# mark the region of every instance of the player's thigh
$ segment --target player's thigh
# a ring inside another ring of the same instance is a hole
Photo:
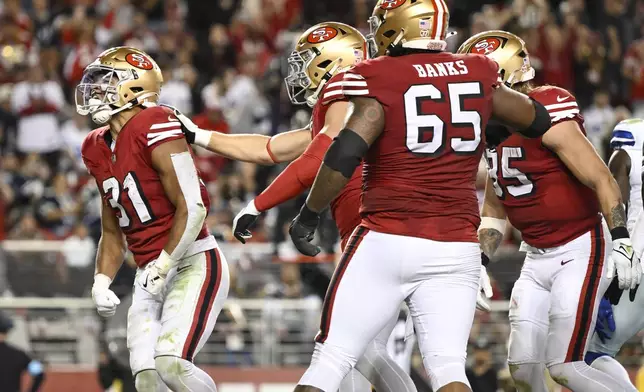
[[[551,299],[549,319],[550,323],[546,348],[546,362],[547,366],[567,362],[582,361],[593,333],[600,299],[611,282],[605,277],[606,266],[610,251],[610,239],[607,228],[598,225],[595,229],[564,246],[565,252],[561,257],[562,261],[567,261],[559,269],[554,278],[551,289]]]
[[[227,296],[229,288],[229,273],[226,261],[222,253],[216,248],[181,260],[176,269],[169,275],[161,320],[161,330],[155,352],[155,356],[170,355],[179,357],[191,361],[203,346],[209,337]]]
[[[133,376],[146,369],[154,369],[154,348],[161,329],[161,324],[160,320],[162,305],[161,296],[153,296],[144,290],[135,282],[133,292],[132,303],[128,311],[127,326],[127,346],[130,353],[130,364]]]
[[[550,304],[550,292],[537,281],[533,268],[539,268],[538,261],[532,261],[528,254],[519,278],[515,283],[511,295],[509,312],[510,330],[510,335],[508,347],[508,362],[515,365],[529,363],[541,363],[545,358],[545,345],[547,337],[549,320],[548,316]]]
[[[480,249],[478,244],[471,243],[442,243],[434,242],[418,255],[419,261],[418,275],[412,281],[410,293],[408,293],[407,304],[413,320],[420,350],[425,358],[432,356],[459,358],[465,358],[467,343],[474,316],[481,269]]]
[[[401,237],[374,232],[360,226],[351,237],[331,280],[324,302],[319,333],[316,337],[316,342],[338,348],[345,354],[357,360],[363,353],[367,346],[397,313],[403,298],[400,281],[400,269],[401,261],[395,251],[405,244],[400,243]]]

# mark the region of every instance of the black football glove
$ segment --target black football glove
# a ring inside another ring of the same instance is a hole
[[[320,253],[321,248],[310,243],[314,239],[314,234],[319,222],[320,218],[318,214],[312,211],[304,204],[299,213],[292,222],[289,228],[289,234],[295,246],[300,253],[309,256],[315,256]]]
[[[618,305],[622,295],[625,290],[620,289],[618,280],[617,275],[612,281],[605,293],[604,297],[608,299],[611,305]],[[632,303],[635,299],[636,295],[639,285],[634,288],[629,290],[629,299]]]
[[[165,104],[161,104],[161,106],[164,106],[172,110],[174,115],[180,121],[182,126],[181,129],[184,134],[186,139],[189,144],[195,144],[195,129],[199,129],[197,125],[192,122],[189,118],[182,113],[176,108],[172,106]]]
[[[261,212],[257,210],[255,205],[254,200],[251,200],[246,207],[245,207],[238,213],[234,219],[232,229],[234,237],[243,244],[245,244],[247,240],[251,238],[252,234],[250,230],[257,220]]]

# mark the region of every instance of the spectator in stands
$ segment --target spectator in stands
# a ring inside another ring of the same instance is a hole
[[[91,130],[90,122],[89,124],[87,117],[74,113],[73,117],[62,124],[61,129],[61,134],[65,151],[73,161],[76,169],[81,172],[85,171],[86,169],[81,157],[81,147],[84,140]]]
[[[76,225],[71,235],[64,240],[62,252],[67,267],[68,285],[66,292],[74,296],[81,296],[86,293],[91,286],[94,274],[94,262],[96,254],[96,245],[90,236],[86,226],[81,223]]]
[[[0,384],[2,391],[11,392],[19,392],[27,390],[23,388],[22,383],[24,373],[29,374],[31,381],[30,392],[38,392],[45,376],[43,363],[33,359],[25,352],[7,343],[7,335],[13,327],[13,321],[5,314],[0,312]]]
[[[55,170],[58,164],[61,139],[58,121],[57,117],[65,102],[62,88],[56,81],[46,80],[42,68],[38,66],[32,66],[29,71],[27,80],[17,83],[13,90],[12,101],[12,107],[14,114],[18,116],[17,129],[17,148],[19,152],[25,154],[35,152],[43,155],[51,168]]]
[[[586,133],[588,138],[598,151],[601,157],[606,153],[603,150],[603,138],[609,128],[613,127],[615,123],[615,114],[614,109],[610,104],[610,97],[607,91],[601,90],[595,93],[593,103],[590,107],[583,112]]]
[[[634,116],[640,118],[644,118],[644,39],[640,39],[633,42],[626,53],[622,67],[623,75],[630,83],[630,98],[633,108]]]
[[[165,104],[175,107],[188,117],[193,113],[192,94],[191,86],[196,78],[195,70],[189,64],[184,66],[175,68],[170,66],[165,66],[162,70],[164,82],[160,95],[159,102]],[[203,128],[206,129],[215,129],[211,128]]]
[[[472,358],[473,363],[466,369],[466,374],[472,388],[472,392],[496,392],[498,388],[497,371],[495,368],[488,342],[484,340],[480,340],[475,343]]]
[[[78,218],[81,206],[76,200],[68,184],[65,173],[58,173],[53,178],[50,185],[45,191],[43,198],[39,201],[36,212],[37,219],[41,227],[48,229],[55,237],[62,238],[68,235]]]

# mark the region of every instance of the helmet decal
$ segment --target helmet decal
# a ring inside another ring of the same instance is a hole
[[[313,31],[309,34],[307,38],[307,42],[314,44],[316,43],[320,43],[328,41],[332,39],[338,35],[338,30],[332,27],[328,26],[323,26]]]
[[[399,7],[404,4],[406,0],[384,0],[380,6],[381,9],[386,10],[391,10]]]
[[[127,63],[137,68],[145,70],[153,70],[153,63],[145,56],[139,53],[130,53],[126,55],[125,59]]]
[[[478,42],[471,48],[470,53],[480,54],[484,55],[488,55],[493,52],[497,50],[501,45],[501,39],[497,37],[486,37],[486,38]]]

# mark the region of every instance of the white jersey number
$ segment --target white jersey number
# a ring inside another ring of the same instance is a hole
[[[404,95],[406,126],[406,146],[413,153],[423,155],[435,155],[441,152],[445,146],[446,141],[445,130],[445,121],[435,114],[420,114],[420,108],[423,101],[431,101],[442,102],[444,98],[442,93],[432,84],[410,86]],[[471,153],[476,151],[481,141],[481,115],[475,111],[467,111],[462,108],[463,101],[468,98],[482,97],[481,84],[477,82],[449,83],[448,88],[451,116],[450,123],[456,127],[472,127],[474,135],[472,139],[467,140],[457,137],[451,138],[450,143],[453,150],[460,153]],[[431,140],[424,140],[431,134]]]
[[[127,194],[141,223],[146,224],[154,218],[151,212],[151,208],[148,201],[141,192],[140,186],[138,180],[133,172],[129,172],[124,179],[122,188],[127,191]],[[121,186],[115,177],[111,177],[103,181],[103,190],[105,194],[112,195],[109,199],[110,206],[114,209],[119,211],[118,221],[120,227],[125,228],[130,226],[131,220],[121,202]]]
[[[501,165],[499,169],[499,162],[497,150],[486,150],[486,156],[488,164],[488,171],[489,175],[492,180],[494,189],[496,194],[499,198],[503,198],[506,193],[514,197],[520,197],[532,194],[535,186],[528,176],[519,170],[511,166],[513,161],[525,159],[522,148],[518,147],[502,147],[502,154]],[[504,180],[514,181],[518,185],[507,185],[505,191],[499,183],[499,173]]]

